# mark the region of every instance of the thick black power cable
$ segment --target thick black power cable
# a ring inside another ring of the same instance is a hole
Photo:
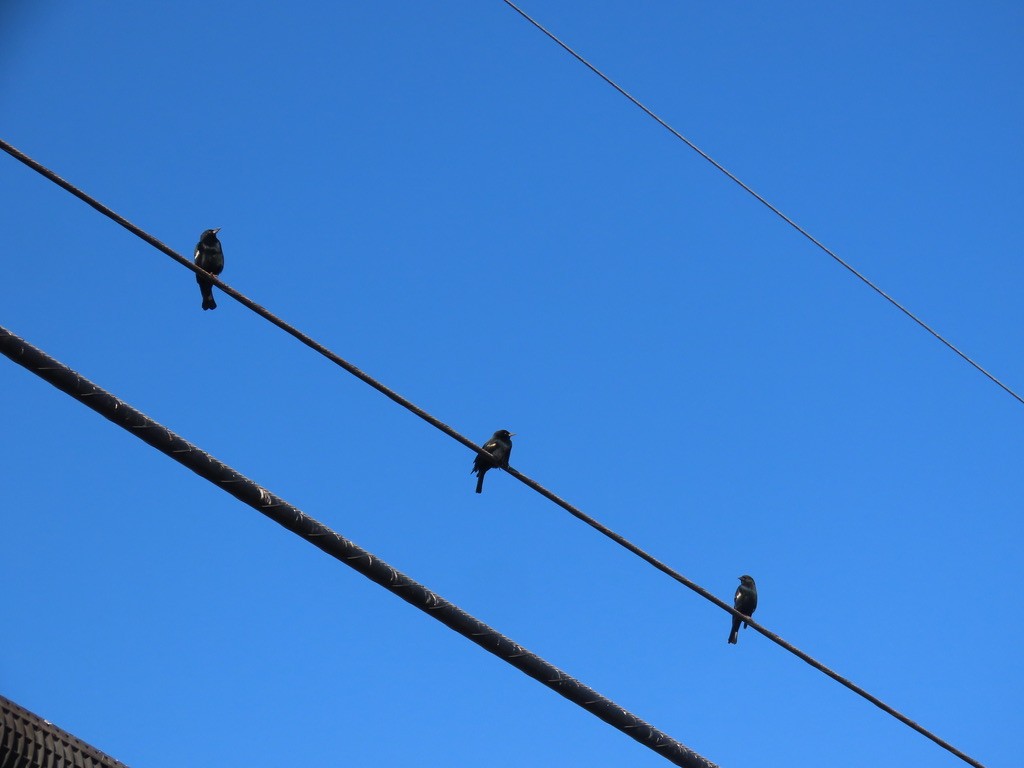
[[[423,419],[479,454],[480,448],[453,429],[363,372],[305,334],[288,324],[215,277],[207,275],[211,281],[226,293],[268,320]],[[525,475],[510,467],[508,473],[584,522],[677,581],[731,614],[741,616],[734,608],[700,586]],[[766,637],[907,725],[977,768],[983,766],[854,683],[836,673],[810,656],[750,619],[744,617],[751,626]],[[26,155],[0,139],[0,147],[17,159],[57,184],[155,247],[195,272],[200,271],[192,263],[144,231]]]
[[[1024,398],[1001,381],[873,282],[758,193],[683,135],[571,47],[529,15],[510,0],[501,0],[507,5],[590,70],[660,125],[698,154],[790,226],[882,297],[974,368],[1024,406]]]
[[[688,768],[714,768],[714,764],[533,653],[529,651],[275,495],[75,372],[4,328],[0,327],[0,353],[241,501],[483,648],[657,753],[674,764]]]

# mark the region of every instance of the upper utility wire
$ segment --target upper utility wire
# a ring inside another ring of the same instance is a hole
[[[594,65],[520,8],[509,0],[501,0],[506,4],[646,114],[707,161],[803,236],[965,361],[1024,406],[1024,398],[1000,380],[863,274],[821,242],[787,215],[674,128]]]

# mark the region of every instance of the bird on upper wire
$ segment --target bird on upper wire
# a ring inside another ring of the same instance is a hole
[[[734,609],[749,617],[752,615],[757,605],[757,592],[754,580],[750,575],[744,575],[739,578],[741,582],[734,595]],[[744,627],[748,626],[746,622],[733,615],[731,630],[727,643],[733,644],[737,643],[739,628],[742,621]]]
[[[489,469],[500,467],[507,468],[512,447],[511,437],[515,434],[503,429],[495,432],[491,438],[482,447],[483,453],[479,453],[476,457],[470,474],[478,474],[476,489],[476,493],[482,493],[484,476]]]
[[[224,266],[224,258],[222,246],[217,237],[220,228],[204,230],[195,248],[194,261],[199,268],[215,276],[220,274]],[[213,283],[202,275],[197,273],[196,278],[201,290],[203,310],[216,309],[216,303],[213,297]]]

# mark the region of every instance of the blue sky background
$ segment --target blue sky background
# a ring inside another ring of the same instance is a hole
[[[78,3],[6,1],[0,12],[0,135],[186,255],[204,228],[222,226],[227,281],[478,442],[502,426],[517,433],[512,464],[727,600],[747,571],[759,582],[761,622],[991,767],[1016,764],[1020,754],[1023,408],[831,261],[500,3]],[[958,760],[751,631],[727,646],[729,617],[500,472],[475,496],[468,451],[226,298],[204,314],[193,275],[11,158],[0,156],[3,325],[722,766],[958,766]],[[11,363],[1,361],[4,486],[0,692],[136,768],[190,765],[663,765],[663,760],[271,523]],[[1016,390],[1024,390],[1022,262],[1024,9],[1019,2],[725,3],[534,1],[523,7]]]

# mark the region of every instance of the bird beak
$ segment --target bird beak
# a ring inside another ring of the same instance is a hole
[[[216,234],[223,229],[219,227],[214,229],[213,230],[213,234],[217,235]]]
[[[508,436],[512,437],[510,436],[514,436],[518,433],[509,433],[511,434]]]

